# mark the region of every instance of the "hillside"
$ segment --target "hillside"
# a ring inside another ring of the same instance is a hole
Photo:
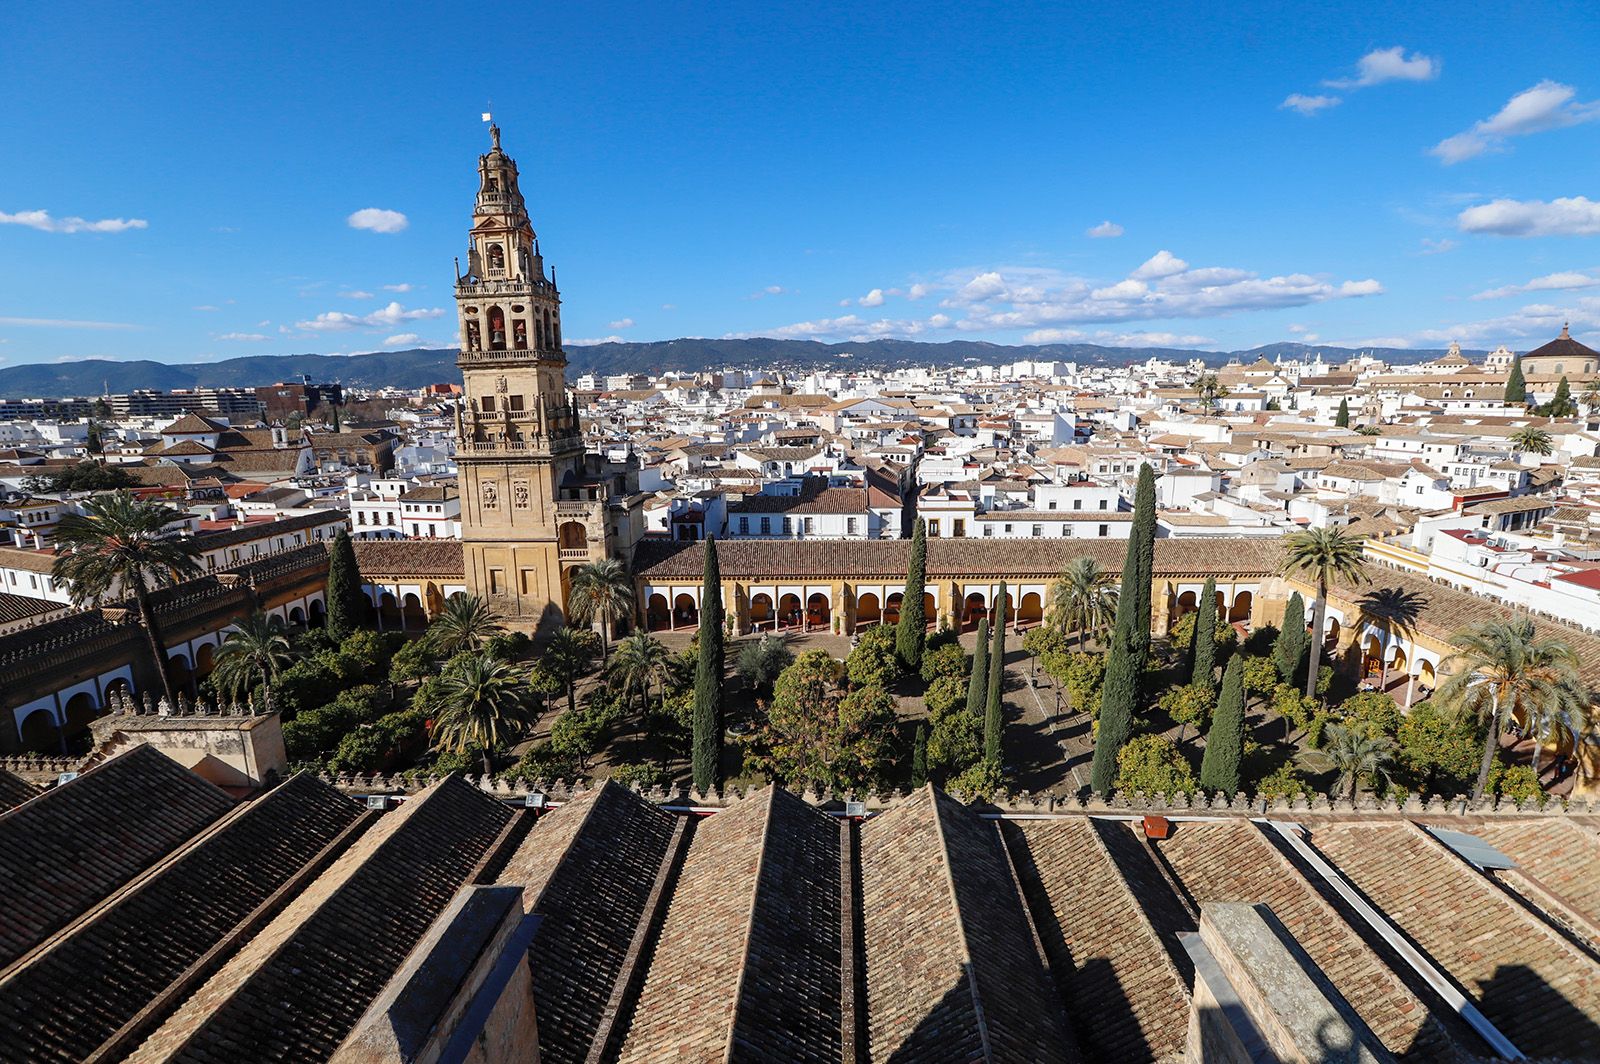
[[[1121,364],[1155,358],[1183,361],[1198,357],[1217,366],[1235,357],[1249,362],[1261,355],[1294,357],[1320,352],[1325,361],[1341,361],[1360,353],[1353,349],[1280,342],[1237,352],[1194,351],[1186,349],[1105,347],[1085,344],[1005,345],[975,341],[924,342],[888,339],[839,344],[766,338],[685,340],[613,343],[568,348],[570,374],[683,371],[760,367],[894,367],[910,365],[990,364],[1035,359]],[[173,364],[151,361],[86,360],[67,363],[29,364],[0,369],[0,398],[114,395],[137,390],[206,387],[253,387],[306,376],[317,382],[338,382],[348,386],[417,388],[434,383],[460,380],[453,350],[412,349],[347,356],[296,354],[243,357],[208,363]],[[1443,353],[1439,350],[1367,349],[1372,355],[1400,362],[1426,361]]]

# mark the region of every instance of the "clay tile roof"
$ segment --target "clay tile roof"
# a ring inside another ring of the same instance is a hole
[[[1564,326],[1560,335],[1555,339],[1527,353],[1523,358],[1536,358],[1546,356],[1562,356],[1593,357],[1600,354],[1577,340],[1571,338],[1568,327]]]
[[[4,769],[0,769],[0,812],[10,809],[40,794],[39,788],[20,777]]]
[[[523,887],[526,910],[543,918],[540,930],[530,948],[530,963],[540,976],[533,984],[541,1058],[549,1064],[582,1064],[606,1017],[611,991],[625,966],[636,929],[646,918],[653,885],[684,823],[618,785],[609,782],[544,815],[497,876],[497,884]]]
[[[917,1064],[958,1060],[1077,1061],[1075,1042],[1048,983],[996,827],[929,786],[863,826],[860,834],[868,1001],[894,1005],[869,1010],[868,1040],[871,1058]]]
[[[363,575],[369,579],[376,577],[422,577],[446,580],[464,580],[465,567],[462,544],[458,541],[436,540],[370,540],[353,542],[358,565]]]
[[[234,803],[223,791],[195,775],[153,747],[143,744],[0,816],[0,924],[0,968],[12,962],[227,812]]]
[[[839,827],[782,788],[767,787],[697,826],[619,1061],[623,1064],[645,1064],[679,1055],[687,1045],[711,1051],[706,1057],[736,1059],[829,1062],[840,1060],[840,988]]]
[[[160,430],[162,435],[212,434],[227,431],[229,426],[201,415],[189,412]]]
[[[311,776],[301,774],[219,821],[170,859],[127,888],[29,960],[0,979],[0,1060],[78,1059],[88,1057],[319,852],[359,818],[361,809],[353,800]]]
[[[507,807],[453,774],[385,815],[181,1006],[128,1060],[150,1062],[177,1057],[205,1061],[238,1060],[295,1062],[330,1057],[484,856],[513,815]]]

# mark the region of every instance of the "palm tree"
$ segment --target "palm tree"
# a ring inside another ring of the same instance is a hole
[[[1548,431],[1531,424],[1519,428],[1508,438],[1516,453],[1528,453],[1541,456],[1549,456],[1553,450],[1552,436]]]
[[[1195,385],[1197,395],[1205,409],[1210,410],[1221,400],[1230,394],[1228,389],[1221,384],[1216,374],[1203,374],[1196,380]]]
[[[1289,534],[1284,538],[1285,556],[1283,571],[1287,574],[1298,573],[1314,579],[1317,589],[1310,654],[1305,690],[1306,697],[1314,695],[1319,672],[1330,583],[1336,578],[1353,582],[1366,581],[1362,541],[1337,527],[1321,527],[1301,530]]]
[[[57,525],[55,539],[59,552],[51,573],[56,582],[66,585],[75,606],[99,605],[114,596],[132,594],[146,635],[148,646],[168,704],[176,706],[177,700],[167,666],[167,654],[149,595],[151,591],[199,574],[194,541],[167,535],[167,526],[183,515],[159,504],[137,500],[125,490],[96,496],[85,501],[83,514],[66,514]]]
[[[1320,749],[1310,748],[1297,752],[1295,760],[1303,768],[1312,772],[1334,771],[1338,773],[1336,787],[1348,788],[1348,798],[1355,801],[1359,784],[1365,780],[1388,783],[1395,750],[1393,741],[1385,737],[1374,737],[1364,729],[1334,724],[1326,727],[1324,746]]]
[[[493,606],[484,597],[468,594],[454,594],[446,601],[439,615],[431,624],[425,638],[436,653],[444,659],[464,651],[480,651],[489,640],[505,631]]]
[[[1080,557],[1072,561],[1053,584],[1051,590],[1051,608],[1064,634],[1076,630],[1081,652],[1086,635],[1099,636],[1111,627],[1115,617],[1119,591],[1109,575],[1101,570],[1094,558]]]
[[[577,677],[586,671],[592,661],[592,650],[578,631],[569,627],[563,627],[555,632],[546,645],[543,660],[563,681],[567,693],[569,710],[575,709],[575,686]]]
[[[1585,386],[1581,395],[1581,402],[1591,416],[1600,411],[1600,377],[1590,380]]]
[[[634,632],[619,641],[617,653],[610,663],[609,671],[614,680],[626,691],[639,693],[644,710],[648,711],[650,687],[665,676],[671,656],[663,643],[644,632]]]
[[[607,642],[610,626],[619,620],[628,616],[634,601],[633,583],[622,563],[614,558],[605,558],[584,565],[573,574],[569,594],[568,613],[572,620],[586,626],[600,622],[602,664],[606,661]]]
[[[484,774],[489,775],[493,769],[491,752],[496,743],[516,739],[526,728],[529,718],[529,698],[524,678],[511,664],[491,653],[483,652],[463,657],[441,675],[440,703],[442,708],[433,731],[434,747],[444,752],[465,753],[474,748],[482,750]]]
[[[1363,596],[1358,603],[1362,613],[1384,624],[1386,635],[1385,644],[1380,652],[1380,690],[1387,691],[1387,673],[1391,656],[1389,644],[1414,633],[1415,623],[1428,601],[1425,595],[1397,587],[1376,588]],[[1412,683],[1408,682],[1406,698],[1407,707],[1411,704]],[[1408,662],[1408,679],[1413,682],[1415,674],[1411,672]]]
[[[1451,640],[1458,650],[1442,664],[1452,673],[1435,694],[1447,705],[1477,715],[1489,724],[1473,798],[1479,800],[1484,792],[1507,717],[1520,714],[1536,737],[1564,720],[1570,721],[1587,710],[1587,699],[1579,681],[1577,655],[1569,644],[1554,638],[1538,637],[1533,622],[1526,618],[1484,621],[1454,634]]]
[[[212,678],[219,694],[236,701],[258,681],[266,689],[294,656],[286,627],[279,617],[257,611],[226,636],[216,655]]]

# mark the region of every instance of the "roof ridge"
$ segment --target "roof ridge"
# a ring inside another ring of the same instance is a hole
[[[766,801],[767,807],[765,811],[760,845],[753,877],[742,945],[739,951],[740,963],[737,977],[730,1000],[723,1057],[725,1064],[732,1064],[734,1059],[735,1041],[740,1004],[751,963],[750,953],[755,929],[763,873],[767,866],[767,856],[773,840],[773,821],[777,802],[775,792],[782,789],[777,783],[771,783],[754,797],[755,801]],[[745,801],[752,800],[747,794]]]
[[[951,852],[943,821],[943,795],[930,783],[925,785],[932,798],[932,813],[935,832],[938,840],[940,861],[952,913],[960,941],[963,973],[969,987],[983,1059],[988,1064],[993,1064],[994,1058],[970,945],[955,883]]]

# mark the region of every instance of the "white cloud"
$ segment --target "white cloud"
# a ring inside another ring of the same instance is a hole
[[[136,324],[81,320],[16,317],[0,316],[0,325],[101,330],[130,330],[140,328]]]
[[[341,298],[353,300],[365,300],[373,298],[373,293],[362,290],[352,290],[338,293]]]
[[[1179,274],[1188,269],[1189,263],[1174,256],[1168,251],[1164,249],[1159,251],[1134,271],[1130,276],[1137,279],[1160,278]]]
[[[1437,59],[1416,53],[1407,56],[1403,47],[1397,46],[1385,49],[1378,49],[1365,54],[1357,63],[1357,75],[1353,78],[1332,79],[1322,82],[1325,86],[1337,89],[1356,89],[1393,81],[1421,81],[1430,80],[1438,76],[1441,64]]]
[[[1581,196],[1554,199],[1550,201],[1499,199],[1463,210],[1457,217],[1458,227],[1464,232],[1524,237],[1545,236],[1577,236],[1600,235],[1600,203]]]
[[[1106,220],[1086,230],[1086,236],[1095,239],[1117,238],[1123,235],[1125,231],[1123,226],[1108,220]]]
[[[384,234],[391,234],[403,231],[409,224],[406,215],[397,211],[370,207],[355,211],[347,217],[347,223],[351,228],[371,231]]]
[[[676,305],[671,303],[665,303],[661,305],[661,309],[665,311],[672,311],[676,309]]]
[[[880,288],[874,288],[865,295],[856,301],[859,306],[871,308],[882,306],[885,301],[885,296],[884,291]]]
[[[975,276],[958,290],[956,297],[960,302],[978,302],[994,298],[1007,292],[1007,287],[999,272],[990,271]]]
[[[212,305],[198,305],[191,308],[195,311],[202,312],[217,312],[221,310],[220,306]]]
[[[622,330],[634,327],[636,323],[631,317],[625,317],[608,323],[608,328],[615,330]]]
[[[336,311],[325,312],[310,320],[296,322],[296,328],[306,331],[346,331],[351,329],[392,327],[408,321],[437,318],[443,315],[443,310],[436,308],[407,310],[397,302],[392,302],[385,307],[366,315],[357,315]]]
[[[1193,347],[1213,344],[1214,340],[1206,336],[1157,331],[1117,332],[1105,330],[1086,332],[1080,330],[1051,328],[1036,330],[1025,335],[1022,339],[1027,344],[1080,343],[1119,347]]]
[[[1424,238],[1421,241],[1422,249],[1418,254],[1429,255],[1448,253],[1459,246],[1457,242],[1448,238],[1436,239]]]
[[[1470,297],[1474,301],[1490,300],[1537,291],[1556,291],[1579,290],[1600,286],[1600,276],[1576,271],[1564,271],[1550,274],[1535,278],[1523,284],[1504,286],[1480,292]]]
[[[421,338],[419,334],[410,332],[396,334],[386,337],[383,342],[384,346],[414,346],[420,344]]]
[[[1547,79],[1515,95],[1494,115],[1476,123],[1469,129],[1442,141],[1430,151],[1448,166],[1490,151],[1503,151],[1506,138],[1576,125],[1600,119],[1600,101],[1577,102],[1575,88]]]
[[[1306,116],[1314,115],[1322,110],[1337,106],[1341,101],[1340,97],[1328,95],[1308,95],[1297,93],[1290,95],[1279,105],[1280,109],[1289,109]]]
[[[57,219],[44,210],[32,210],[13,213],[0,212],[0,224],[12,224],[24,226],[45,232],[70,234],[87,232],[100,233],[116,233],[134,229],[148,229],[148,222],[143,219],[127,219],[121,218],[94,220],[73,216]]]
[[[915,283],[910,286],[907,291],[907,298],[910,300],[919,300],[928,294],[930,290],[930,286],[923,283]]]
[[[789,294],[789,290],[780,285],[772,284],[750,294],[746,298],[750,300],[760,300],[768,297]]]
[[[384,291],[396,293],[407,293],[413,290],[416,286],[409,283],[400,283],[398,284],[389,284],[381,286]]]
[[[1471,322],[1465,322],[1439,329],[1420,331],[1407,338],[1407,343],[1392,346],[1437,346],[1454,340],[1471,347],[1492,347],[1503,342],[1514,347],[1544,342],[1555,337],[1563,326],[1570,323],[1574,332],[1600,330],[1600,296],[1583,296],[1565,305],[1545,304],[1529,304],[1507,315]],[[1591,336],[1586,342],[1593,344],[1600,341]]]
[[[260,333],[242,332],[229,332],[215,336],[215,340],[224,341],[257,342],[268,340],[268,336]]]
[[[608,343],[622,343],[627,342],[624,337],[617,335],[612,335],[598,338],[563,339],[565,344],[571,346],[590,346]]]

